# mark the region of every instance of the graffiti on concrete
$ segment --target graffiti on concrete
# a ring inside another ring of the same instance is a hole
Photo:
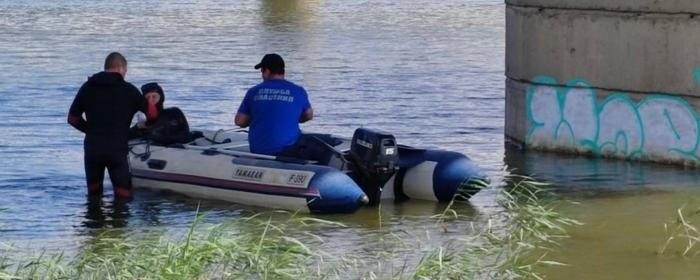
[[[629,94],[617,92],[611,94],[600,101],[594,89],[585,80],[572,80],[561,87],[553,77],[540,76],[534,79],[532,84],[528,87],[526,105],[530,128],[526,140],[530,146],[573,150],[598,155],[645,160],[674,160],[700,162],[700,134],[699,118],[695,109],[684,98],[663,94],[650,95],[641,100],[633,100]],[[700,68],[693,73],[700,84]]]

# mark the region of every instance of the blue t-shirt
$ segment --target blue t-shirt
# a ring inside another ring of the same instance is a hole
[[[303,113],[311,107],[307,94],[304,88],[286,80],[280,79],[274,79],[265,81],[248,90],[238,110],[239,113],[247,114],[251,119],[248,138],[251,152],[263,154],[274,155],[287,147],[295,144],[301,133],[299,126],[299,120]]]

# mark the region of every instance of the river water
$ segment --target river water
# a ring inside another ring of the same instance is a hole
[[[114,207],[109,189],[103,203],[86,204],[82,158],[82,136],[65,123],[67,110],[79,86],[93,73],[100,71],[106,53],[121,51],[129,61],[127,80],[137,85],[154,81],[164,86],[167,106],[181,107],[193,128],[233,128],[232,117],[246,89],[260,81],[260,74],[252,68],[265,53],[278,52],[287,61],[287,78],[306,87],[317,116],[301,128],[306,131],[350,135],[356,127],[371,127],[393,132],[401,144],[461,151],[476,161],[497,181],[508,173],[506,166],[555,184],[562,197],[580,202],[561,211],[587,224],[570,229],[572,235],[553,256],[572,265],[543,271],[555,278],[582,279],[688,279],[698,271],[684,257],[654,255],[665,239],[663,224],[674,217],[676,209],[697,195],[694,188],[700,181],[697,171],[656,165],[599,160],[522,152],[504,148],[504,4],[499,0],[416,1],[272,1],[122,1],[118,3],[86,1],[0,1],[0,209],[0,241],[25,249],[77,250],[103,228],[118,228],[128,234],[156,228],[177,231],[188,227],[199,203],[208,223],[224,222],[261,209],[141,191],[127,207]],[[429,216],[441,212],[446,205],[418,202],[362,209],[356,214],[323,217],[349,224],[350,228],[324,233],[329,249],[340,254],[351,252],[373,255],[379,228],[431,240],[409,255],[430,251],[443,241],[464,234],[472,223],[496,212],[494,191],[483,191],[457,210],[465,216],[451,224],[447,234]]]

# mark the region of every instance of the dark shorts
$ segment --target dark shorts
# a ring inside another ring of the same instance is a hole
[[[131,176],[127,157],[127,153],[121,151],[105,150],[86,149],[84,158],[86,178],[88,187],[88,193],[91,195],[101,195],[105,169],[107,168],[116,196],[131,196]]]

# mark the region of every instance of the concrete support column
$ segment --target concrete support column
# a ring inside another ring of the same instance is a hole
[[[626,159],[700,165],[700,0],[506,0],[506,135],[531,148],[597,155]]]

